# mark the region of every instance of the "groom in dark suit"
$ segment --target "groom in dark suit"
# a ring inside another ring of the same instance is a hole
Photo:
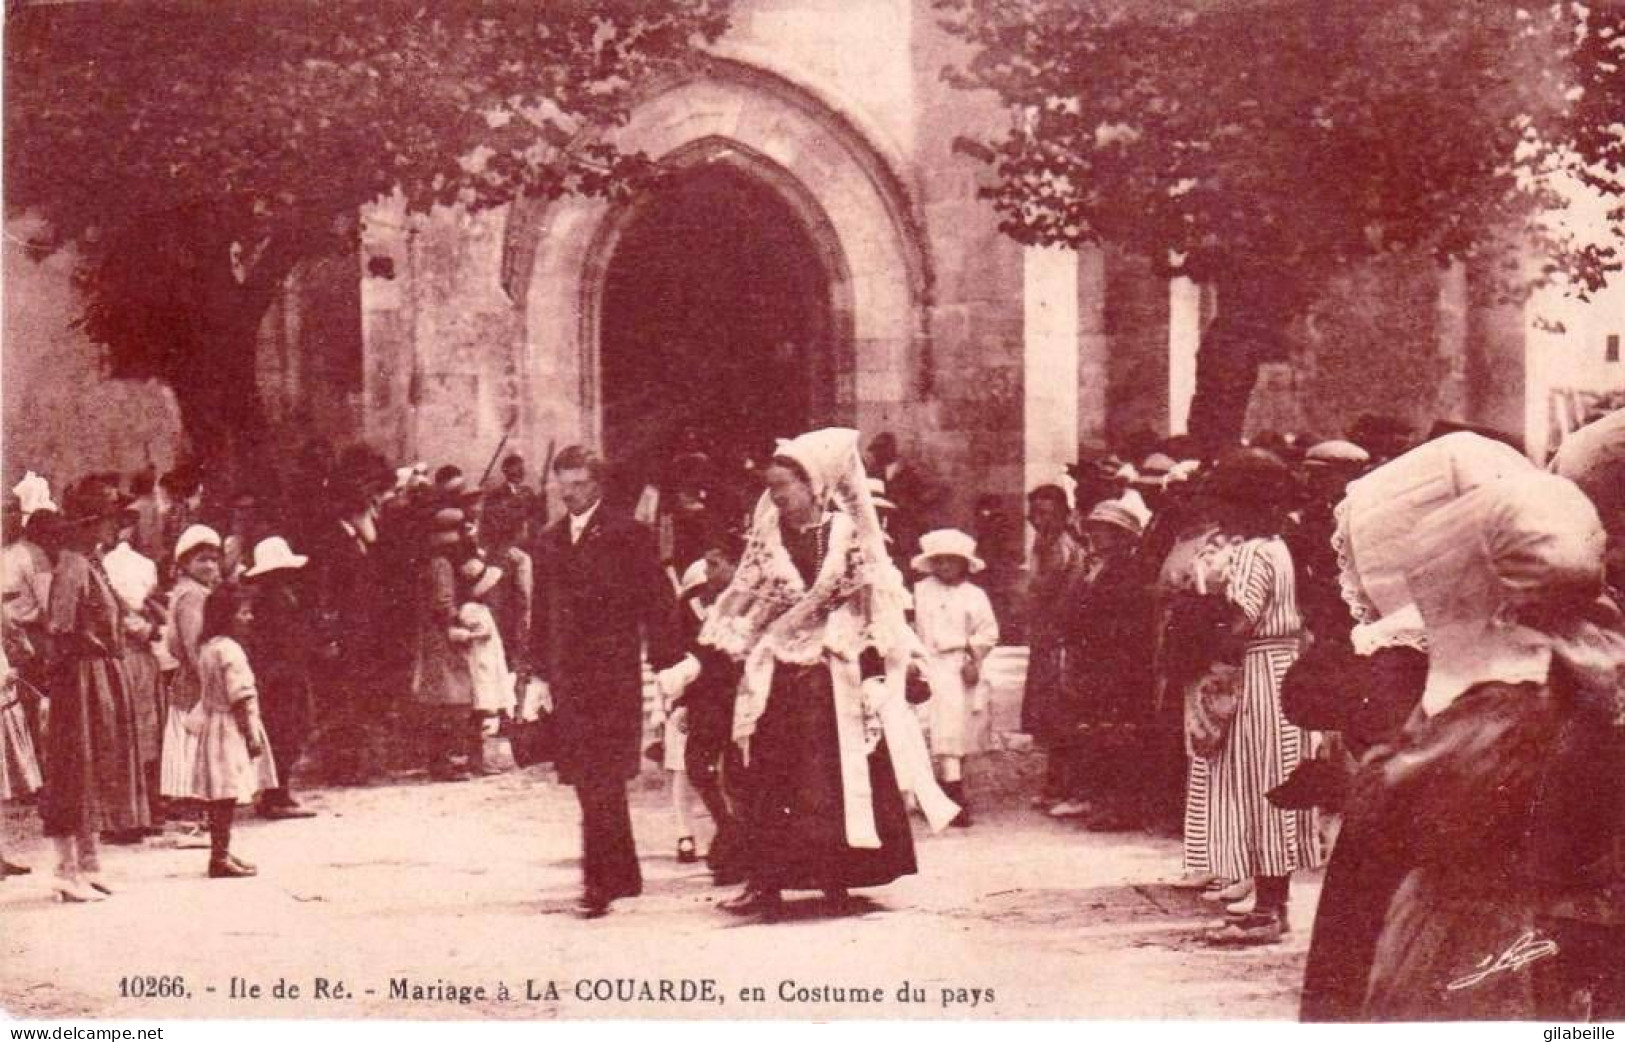
[[[534,611],[537,673],[550,687],[553,696],[558,778],[576,789],[582,815],[584,889],[578,909],[586,919],[605,915],[614,899],[639,895],[642,883],[630,818],[626,785],[640,770],[643,729],[642,658],[644,646],[656,670],[675,663],[683,653],[675,622],[673,589],[661,569],[655,535],[631,518],[613,513],[603,502],[603,463],[586,449],[574,445],[559,452],[553,467],[566,512],[539,540]]]

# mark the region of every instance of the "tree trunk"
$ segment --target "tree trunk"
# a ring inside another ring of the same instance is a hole
[[[1225,275],[1217,281],[1218,314],[1203,334],[1197,357],[1196,385],[1187,428],[1209,458],[1241,443],[1250,398],[1262,363],[1288,357],[1287,328],[1296,310],[1297,292],[1286,280],[1257,272]]]
[[[264,433],[264,416],[257,384],[257,320],[251,321],[247,315],[214,316],[206,323],[218,332],[206,341],[192,345],[176,359],[169,381],[179,405],[184,429],[190,443],[191,457],[212,478],[231,481],[241,472]]]
[[[220,263],[204,266],[191,320],[180,324],[188,331],[173,353],[168,379],[176,395],[194,458],[213,482],[233,483],[255,464],[268,434],[258,382],[257,362],[259,325],[297,259],[293,251],[274,244],[240,283],[228,264]],[[224,247],[210,251],[224,257]]]

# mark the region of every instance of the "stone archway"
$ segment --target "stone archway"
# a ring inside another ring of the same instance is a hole
[[[828,283],[832,318],[823,385],[815,389],[811,419],[874,428],[924,426],[922,390],[932,276],[916,220],[895,168],[853,124],[808,91],[774,74],[717,58],[697,77],[656,90],[616,135],[622,148],[647,154],[675,171],[721,162],[774,192],[813,242]],[[503,285],[524,311],[525,429],[535,451],[548,439],[602,444],[601,336],[604,281],[619,238],[639,213],[639,199],[613,206],[601,201],[570,198],[547,205],[522,203],[509,212],[503,252]]]
[[[685,429],[704,433],[710,450],[729,458],[767,449],[774,437],[791,436],[812,426],[852,421],[852,401],[842,398],[836,374],[853,372],[850,277],[836,235],[814,200],[780,170],[743,147],[708,137],[667,156],[663,181],[607,215],[589,252],[583,314],[587,399],[597,402],[598,442],[608,455],[639,470],[679,441]]]

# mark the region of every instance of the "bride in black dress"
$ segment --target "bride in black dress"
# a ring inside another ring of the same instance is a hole
[[[827,428],[781,443],[766,472],[767,483],[734,581],[718,600],[700,639],[743,665],[734,718],[734,735],[744,769],[746,856],[747,889],[722,907],[739,914],[775,914],[784,890],[820,890],[832,900],[844,900],[848,888],[880,886],[916,871],[913,842],[901,788],[915,792],[933,825],[945,824],[955,811],[919,763],[923,748],[903,706],[903,676],[920,649],[906,621],[908,594],[888,554],[864,476],[857,431]]]

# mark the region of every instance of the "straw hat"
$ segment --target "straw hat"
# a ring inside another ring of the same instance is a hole
[[[246,578],[252,579],[279,570],[303,568],[309,561],[307,556],[294,554],[286,540],[278,536],[272,536],[260,541],[254,548],[252,557],[255,564],[244,574]]]
[[[1085,521],[1113,525],[1126,531],[1137,537],[1142,535],[1151,515],[1142,498],[1131,490],[1118,499],[1103,501],[1095,506],[1087,517]]]
[[[930,571],[930,560],[935,557],[944,556],[960,557],[966,561],[972,574],[984,571],[985,563],[976,556],[977,546],[973,537],[957,529],[942,529],[929,532],[920,537],[921,551],[910,564],[916,571],[924,573]]]
[[[217,532],[210,527],[199,524],[189,525],[181,534],[175,547],[175,558],[178,562],[195,550],[207,547],[219,551],[223,549],[223,541]]]

